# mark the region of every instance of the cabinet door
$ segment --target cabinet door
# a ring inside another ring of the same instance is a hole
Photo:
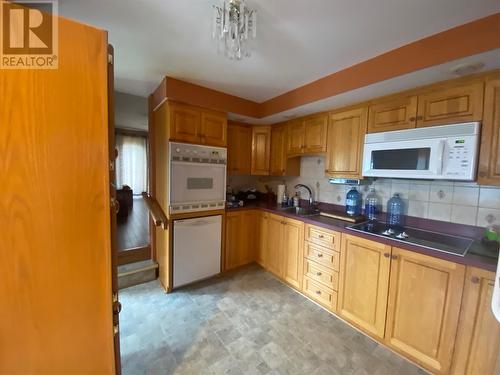
[[[242,244],[241,259],[241,265],[250,263],[256,260],[257,252],[257,248],[260,242],[260,231],[259,212],[254,210],[243,211],[243,225],[241,233],[241,237],[240,241],[245,242]]]
[[[225,115],[221,113],[215,112],[207,112],[203,111],[201,114],[201,129],[200,133],[202,142],[204,144],[213,146],[226,147],[227,143],[227,120]]]
[[[484,120],[482,124],[479,167],[478,180],[479,184],[494,185],[500,185],[500,79],[498,79],[487,83],[486,87],[484,103]]]
[[[328,116],[328,114],[322,114],[322,115],[311,117],[304,120],[304,146],[303,153],[321,153],[326,152]]]
[[[371,105],[369,109],[368,128],[367,132],[372,133],[389,131],[415,128],[416,124],[417,108],[417,96],[412,96],[410,97],[400,97]]]
[[[457,329],[464,280],[465,266],[397,248],[393,248],[391,270],[385,341],[390,347],[415,361],[421,365],[436,373],[445,374],[449,372]]]
[[[330,121],[328,126],[327,141],[326,170],[327,175],[333,177],[362,178],[361,173],[362,156],[364,140],[364,136],[366,131],[368,112],[367,108],[360,108],[340,113],[335,113],[330,116]]]
[[[243,175],[250,175],[251,171],[252,153],[252,127],[239,127],[238,132],[238,140],[237,165],[237,170],[238,174]]]
[[[272,273],[281,278],[282,276],[282,269],[283,257],[282,253],[283,235],[283,217],[271,214],[267,218],[267,224],[265,257],[266,267]]]
[[[268,218],[269,214],[264,212],[260,214],[259,218],[260,228],[260,236],[259,247],[258,245],[256,260],[258,264],[267,269],[268,268],[267,264],[268,264],[267,260],[268,258],[267,254],[268,230],[268,222],[269,222]]]
[[[201,143],[201,138],[200,134],[201,126],[201,113],[196,109],[187,105],[176,103],[170,103],[169,107],[170,117],[170,139],[172,140],[191,143]]]
[[[254,126],[252,132],[252,151],[251,174],[254,175],[269,175],[270,158],[270,154],[271,132],[270,126]]]
[[[243,212],[231,212],[226,215],[225,254],[225,270],[228,270],[237,267],[242,264],[242,261],[244,249],[244,241],[242,240],[243,224]]]
[[[472,84],[457,87],[453,87],[436,90],[425,94],[419,95],[418,100],[418,108],[417,127],[422,127],[447,124],[460,122],[479,121],[482,119],[483,111],[483,106],[484,82],[477,82]]]
[[[270,169],[270,175],[277,176],[281,176],[285,175],[286,159],[286,149],[285,139],[286,129],[283,127],[277,127],[273,126],[271,132],[271,146]]]
[[[500,325],[495,318],[491,310],[491,304],[494,285],[495,273],[470,267],[467,271],[463,298],[453,363],[452,374],[459,375],[473,375],[478,374],[491,375],[500,373]]]
[[[287,219],[284,221],[283,250],[284,260],[283,273],[283,277],[289,284],[297,289],[301,289],[303,270],[303,257],[304,235],[304,223],[296,220]]]
[[[227,173],[230,175],[234,173],[236,169],[238,155],[239,151],[238,142],[238,127],[236,126],[229,125],[227,129]]]
[[[383,338],[385,329],[386,312],[389,281],[391,247],[380,243],[349,235],[342,234],[342,238],[339,295],[338,313],[344,318],[368,333],[379,338]]]
[[[304,124],[302,120],[297,120],[289,123],[287,127],[287,133],[288,131],[287,140],[287,156],[299,155],[302,154],[305,146],[304,143]]]

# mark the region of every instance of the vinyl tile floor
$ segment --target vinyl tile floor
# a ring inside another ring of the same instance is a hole
[[[285,285],[272,275],[256,265],[250,265],[233,272],[180,289],[170,294],[165,294],[157,280],[120,291],[120,299],[123,307],[120,315],[122,370],[123,375],[154,374],[162,375],[171,374],[363,374],[378,375],[399,374],[426,374],[425,372],[370,339]]]

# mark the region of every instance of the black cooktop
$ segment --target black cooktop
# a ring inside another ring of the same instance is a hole
[[[395,227],[383,222],[373,221],[368,221],[347,227],[347,228],[355,231],[368,233],[376,236],[388,238],[397,241],[412,244],[433,250],[461,256],[465,256],[469,247],[474,243],[472,239],[429,231],[410,227]]]

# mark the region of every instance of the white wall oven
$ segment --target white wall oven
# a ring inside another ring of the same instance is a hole
[[[170,142],[169,147],[169,176],[170,184],[169,209],[170,213],[194,212],[221,209],[225,208],[227,150],[223,148],[189,144]]]
[[[363,176],[372,177],[404,178],[411,179],[437,179],[475,181],[478,158],[478,146],[480,131],[480,123],[476,122],[458,124],[369,134],[365,136],[363,159]]]

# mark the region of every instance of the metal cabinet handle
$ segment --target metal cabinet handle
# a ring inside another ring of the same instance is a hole
[[[325,236],[320,234],[318,237],[321,239],[325,238],[323,237]]]
[[[321,295],[321,292],[322,291],[318,290],[315,292],[317,295]]]
[[[323,255],[322,253],[318,253],[317,256],[318,257],[320,258],[324,256]]]
[[[321,276],[323,274],[321,272],[317,272],[316,274],[317,276]]]
[[[416,117],[411,117],[408,119],[412,122],[416,121]]]
[[[396,260],[398,259],[398,256],[397,255],[393,255],[392,254],[391,259]]]
[[[480,278],[476,276],[472,276],[471,278],[471,282],[475,284],[478,284],[480,282]]]
[[[384,257],[389,258],[391,256],[390,253],[384,253]]]

